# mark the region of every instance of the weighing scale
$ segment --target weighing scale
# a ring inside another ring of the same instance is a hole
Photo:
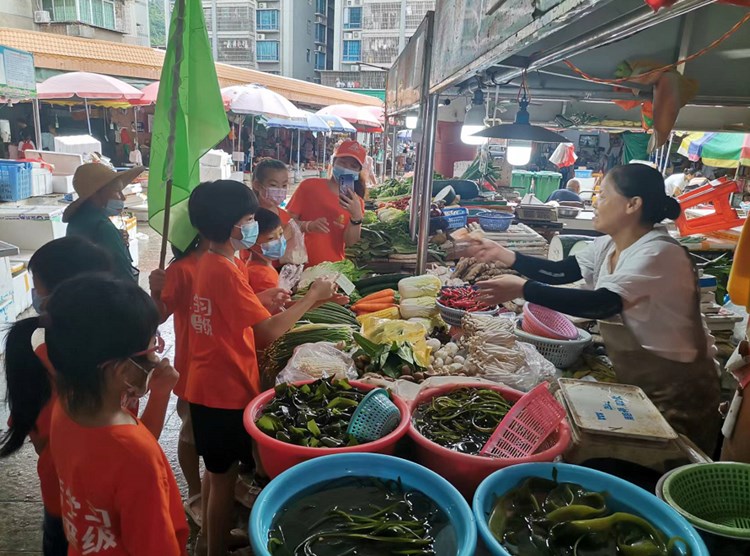
[[[571,446],[564,456],[566,462],[580,464],[588,460],[602,458],[617,459],[637,464],[662,473],[673,467],[676,461],[702,463],[712,461],[687,438],[675,432],[651,401],[639,387],[630,385],[600,383],[588,381],[558,378],[559,390],[556,395],[566,409],[572,437]]]

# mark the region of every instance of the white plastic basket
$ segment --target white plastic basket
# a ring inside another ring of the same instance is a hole
[[[559,369],[564,369],[573,365],[581,355],[586,347],[592,342],[592,338],[590,334],[584,330],[578,328],[578,339],[574,340],[554,340],[527,333],[520,328],[521,324],[519,320],[515,330],[515,334],[519,340],[535,346],[539,353]]]

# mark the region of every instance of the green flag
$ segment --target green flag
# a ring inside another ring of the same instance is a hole
[[[187,202],[191,191],[200,182],[199,161],[202,156],[226,137],[229,132],[229,126],[222,99],[205,23],[201,0],[176,0],[172,16],[169,39],[163,67],[153,123],[149,177],[148,202],[149,225],[163,234],[165,216],[167,181],[172,180],[168,239],[176,248],[183,250],[188,247],[197,233],[188,220]]]

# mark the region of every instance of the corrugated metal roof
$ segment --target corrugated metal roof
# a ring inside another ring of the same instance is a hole
[[[36,67],[66,71],[86,71],[122,77],[159,80],[165,52],[147,47],[47,33],[7,28],[0,28],[0,44],[34,53]],[[304,81],[217,63],[217,74],[222,87],[239,84],[254,83],[261,84],[279,93],[294,102],[317,106],[324,106],[340,103],[359,105],[383,105],[378,99],[368,96]]]

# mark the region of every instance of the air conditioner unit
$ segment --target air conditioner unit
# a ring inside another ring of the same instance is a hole
[[[256,39],[259,40],[265,40],[266,37],[265,34],[259,33],[257,34],[256,35]]]
[[[50,11],[41,10],[37,10],[39,11],[34,11],[34,22],[38,24],[43,24],[52,22],[51,21]]]
[[[267,3],[265,2],[261,2],[259,3],[258,4],[258,9],[266,9],[267,7]]]
[[[349,32],[345,32],[344,35],[344,39],[346,40],[350,40],[354,38],[353,35],[353,33]]]
[[[359,32],[353,32],[352,34],[354,39],[359,39],[361,35],[361,33]]]

